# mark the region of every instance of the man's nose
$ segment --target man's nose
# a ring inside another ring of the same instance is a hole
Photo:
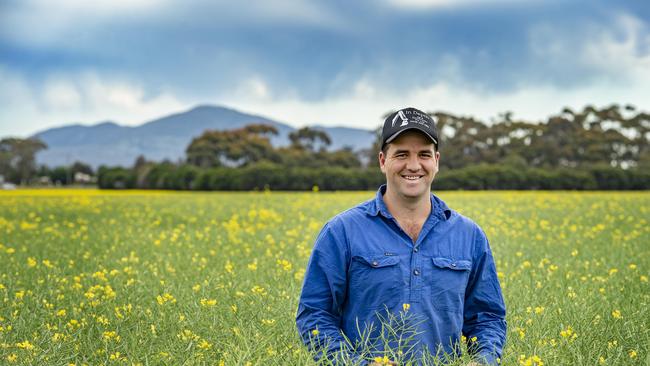
[[[419,158],[417,155],[413,155],[408,157],[406,168],[411,171],[418,171],[420,168],[420,163]]]

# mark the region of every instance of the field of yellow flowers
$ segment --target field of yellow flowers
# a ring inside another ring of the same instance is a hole
[[[262,192],[240,193],[112,192],[92,190],[22,190],[0,193],[0,364],[97,365],[225,365],[310,364],[311,356],[300,344],[294,320],[302,279],[313,241],[324,222],[340,211],[374,196],[374,192],[340,193],[290,193]],[[440,192],[447,204],[478,222],[490,238],[508,310],[508,338],[502,365],[647,365],[650,361],[650,193]]]

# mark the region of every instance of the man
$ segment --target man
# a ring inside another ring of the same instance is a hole
[[[505,308],[493,258],[485,235],[478,225],[449,208],[443,201],[431,193],[431,185],[439,166],[438,136],[434,122],[427,114],[414,108],[405,108],[392,114],[385,120],[382,132],[382,149],[378,157],[381,170],[386,175],[386,184],[380,187],[375,198],[337,215],[324,226],[317,239],[307,267],[297,314],[297,327],[304,342],[318,353],[317,358],[326,357],[334,362],[341,360],[364,362],[366,358],[373,364],[393,364],[395,354],[404,359],[411,357],[417,362],[430,355],[442,358],[458,355],[462,335],[468,342],[468,349],[482,364],[495,364],[499,362],[506,335]],[[402,353],[394,349],[400,342],[371,341],[386,332],[381,323],[390,319],[412,319],[411,326],[417,329],[409,334],[409,343]],[[362,352],[354,345],[362,345],[368,352]]]

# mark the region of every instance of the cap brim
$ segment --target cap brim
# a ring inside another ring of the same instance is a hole
[[[437,140],[426,131],[418,126],[417,125],[415,126],[409,127],[401,130],[395,133],[385,140],[384,145],[389,143],[396,139],[400,134],[406,131],[411,130],[417,130],[421,132],[431,139],[433,143],[437,146],[438,144]]]

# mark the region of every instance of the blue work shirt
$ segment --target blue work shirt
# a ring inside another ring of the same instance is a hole
[[[354,344],[364,340],[361,335],[370,323],[375,325],[370,337],[376,337],[381,327],[377,317],[387,318],[386,312],[393,314],[403,313],[413,318],[418,333],[411,340],[414,347],[410,350],[416,359],[428,354],[443,357],[458,355],[461,334],[467,338],[471,352],[481,361],[493,365],[501,355],[506,335],[505,307],[492,254],[485,234],[477,224],[449,208],[442,200],[431,193],[432,209],[415,242],[403,231],[387,209],[383,199],[386,187],[382,185],[374,198],[336,216],[323,227],[315,243],[306,271],[296,319],[298,330],[304,342],[310,349],[319,351],[318,357],[331,357],[344,348],[344,335]],[[386,348],[395,345],[375,344],[372,356],[383,355]],[[359,358],[353,352],[346,348],[352,358]]]

